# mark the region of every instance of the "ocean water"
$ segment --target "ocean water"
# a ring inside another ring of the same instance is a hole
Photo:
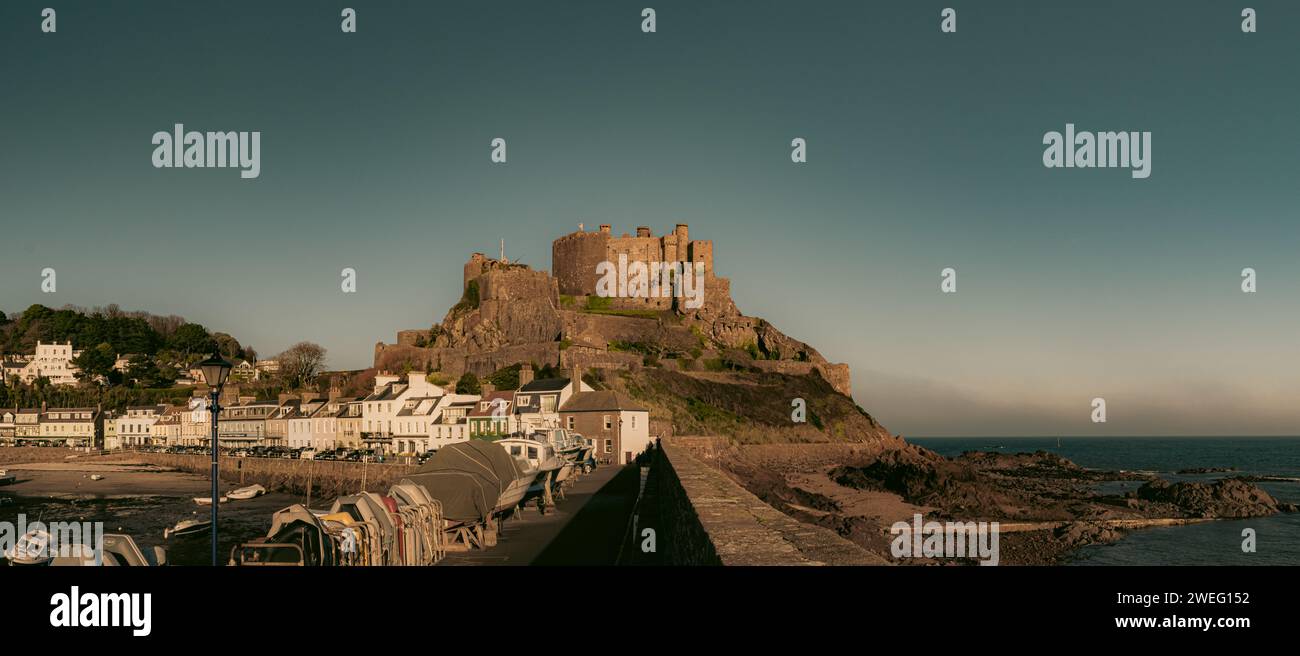
[[[1050,451],[1087,468],[1152,472],[1167,480],[1210,481],[1226,476],[1247,475],[1276,476],[1298,480],[1255,483],[1281,501],[1300,503],[1300,437],[1204,437],[1200,438],[1150,437],[1061,437],[1058,445],[1057,438],[908,438],[908,441],[949,457],[970,450],[1012,452]],[[1074,554],[1071,565],[1300,565],[1300,514],[1280,514],[1273,517],[1217,521],[1194,525],[1134,530],[1115,544],[1086,546]],[[1235,472],[1180,475],[1179,470],[1212,467],[1234,467]],[[1243,530],[1249,528],[1256,530],[1256,552],[1242,552]],[[1140,483],[1104,483],[1099,491],[1118,494]]]

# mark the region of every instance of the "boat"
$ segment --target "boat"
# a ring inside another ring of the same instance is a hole
[[[16,476],[6,470],[0,469],[0,485],[6,485],[14,483],[16,480]]]
[[[244,487],[233,490],[226,494],[226,498],[237,500],[244,500],[251,499],[266,493],[266,489],[259,484],[254,484],[249,486]]]
[[[551,442],[543,440],[546,434],[535,434],[529,437],[510,437],[494,441],[508,451],[512,457],[526,463],[538,472],[524,493],[534,495],[543,494],[543,501],[547,506],[552,503],[550,495],[558,481],[559,474],[566,466],[571,474],[573,464],[559,456]]]
[[[211,505],[211,497],[196,497],[192,499],[196,504],[201,505]],[[229,497],[224,495],[219,497],[219,503],[226,503],[229,501]]]
[[[500,444],[481,440],[470,440],[442,447],[424,464],[401,481],[423,486],[431,497],[442,502],[445,519],[462,522],[485,522],[516,507],[539,474],[528,462],[513,458]]]
[[[177,536],[186,536],[209,531],[212,523],[208,520],[186,519],[178,522],[172,527],[164,530],[163,534],[165,539]]]
[[[14,544],[3,552],[3,556],[10,565],[17,566],[40,565],[48,565],[52,559],[50,551],[51,535],[45,530],[31,530],[19,537]]]
[[[243,566],[331,566],[339,564],[339,548],[323,520],[302,504],[294,504],[275,513],[272,518],[272,525],[266,537],[236,546],[232,552],[231,563]]]
[[[105,477],[102,475],[98,474],[94,474],[89,477],[93,481],[99,481],[104,479]]]
[[[358,540],[359,561],[352,564],[373,565],[388,565],[398,553],[398,528],[384,498],[377,493],[362,492],[357,494],[342,496],[335,500],[329,513],[320,517],[322,521],[336,523],[340,529],[351,529]]]

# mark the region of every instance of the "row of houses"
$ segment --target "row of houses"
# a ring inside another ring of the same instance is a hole
[[[82,354],[82,350],[74,350],[70,341],[65,343],[56,342],[48,344],[38,341],[33,355],[20,354],[0,356],[0,372],[5,382],[15,378],[24,383],[30,384],[43,377],[54,385],[76,385],[79,381],[78,374],[80,370],[73,361]],[[231,373],[231,379],[238,381],[250,381],[272,376],[279,372],[279,363],[275,360],[259,360],[255,361],[237,360]],[[202,373],[196,368],[182,368],[177,377],[176,384],[182,386],[198,386],[202,381]],[[118,354],[113,369],[126,373],[134,354]]]
[[[323,450],[339,448],[369,448],[392,454],[418,454],[469,439],[490,439],[512,433],[564,427],[591,440],[600,457],[626,464],[649,445],[649,411],[623,395],[610,390],[595,391],[574,372],[569,378],[534,379],[531,367],[522,368],[519,390],[497,392],[488,384],[480,395],[455,394],[415,373],[407,377],[377,375],[372,393],[360,398],[340,396],[336,389],[328,395],[282,395],[276,400],[259,401],[248,396],[222,406],[218,419],[218,442],[225,447],[279,446]],[[205,398],[196,395],[188,406],[155,405],[130,407],[121,413],[90,408],[46,409],[16,409],[0,411],[0,444],[55,442],[112,449],[152,446],[205,446],[210,444],[211,419]]]

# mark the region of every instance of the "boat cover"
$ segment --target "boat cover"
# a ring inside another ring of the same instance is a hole
[[[491,515],[501,494],[517,480],[525,475],[518,462],[498,444],[481,440],[472,440],[441,447],[429,460],[405,479],[425,487],[431,497],[442,502],[444,518],[455,521],[485,521]]]

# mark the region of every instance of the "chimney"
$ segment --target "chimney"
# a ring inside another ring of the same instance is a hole
[[[482,397],[486,398],[489,395],[495,392],[495,387],[492,383],[484,381],[480,383]]]
[[[570,379],[573,385],[573,392],[576,393],[581,391],[582,379],[582,371],[581,367],[575,364],[572,367],[570,375]]]
[[[519,371],[519,384],[521,388],[526,385],[532,382],[534,373],[530,364],[523,364]]]
[[[610,234],[612,226],[609,224],[600,224],[599,228],[599,232],[605,234]]]
[[[649,226],[638,226],[636,230],[637,237],[652,237],[651,232]]]

